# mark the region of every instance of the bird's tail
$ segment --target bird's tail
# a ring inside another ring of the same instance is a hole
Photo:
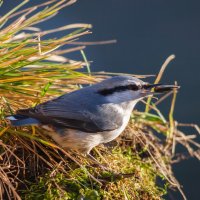
[[[16,114],[16,115],[7,116],[6,119],[10,120],[12,126],[19,126],[34,125],[38,125],[39,123],[39,121],[37,119],[22,115],[20,115]]]

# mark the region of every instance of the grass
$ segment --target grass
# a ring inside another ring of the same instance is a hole
[[[200,133],[198,125],[182,124],[175,121],[173,117],[176,97],[175,91],[158,100],[149,99],[144,103],[147,108],[143,111],[134,111],[128,127],[120,137],[105,146],[101,145],[92,151],[93,156],[103,164],[107,166],[107,170],[103,170],[89,159],[73,152],[67,152],[47,137],[44,130],[39,127],[27,127],[17,128],[11,127],[5,119],[6,115],[14,114],[17,109],[31,107],[67,92],[78,89],[85,84],[92,84],[112,75],[114,73],[92,73],[89,63],[83,50],[85,44],[89,45],[94,43],[78,41],[80,37],[90,33],[91,24],[72,24],[50,30],[43,31],[34,26],[40,22],[44,22],[57,14],[64,7],[69,6],[76,1],[70,0],[51,0],[39,5],[22,9],[22,6],[29,1],[24,1],[0,19],[0,95],[0,161],[0,199],[103,199],[163,199],[165,194],[172,189],[180,191],[184,199],[186,199],[180,185],[174,176],[171,168],[173,163],[182,159],[184,155],[178,156],[176,147],[181,144],[187,151],[189,155],[200,159],[200,144],[196,141],[198,134],[187,135],[178,128],[182,126],[190,126]],[[164,116],[159,109],[159,104],[172,95],[172,100],[168,116]],[[83,61],[72,60],[65,54],[77,51],[82,55]],[[159,82],[167,65],[175,56],[170,56],[163,65],[155,81]],[[67,32],[65,36],[58,38],[52,38],[52,34],[59,31]],[[82,73],[77,70],[86,67],[86,72]],[[110,43],[106,42],[98,42],[95,44]],[[143,79],[144,76],[137,76]]]

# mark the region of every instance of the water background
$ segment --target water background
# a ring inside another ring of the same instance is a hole
[[[176,80],[181,87],[181,89],[177,97],[175,118],[180,122],[187,123],[195,123],[200,124],[200,110],[199,106],[200,92],[200,1],[198,0],[135,0],[79,0],[77,3],[70,7],[63,9],[61,13],[55,18],[40,25],[43,29],[51,29],[60,26],[72,23],[89,23],[93,25],[93,34],[83,38],[84,41],[97,41],[111,39],[117,39],[117,44],[101,46],[88,46],[85,52],[89,60],[93,61],[91,67],[91,71],[107,71],[140,74],[156,74],[164,61],[170,54],[175,54],[176,58],[168,67],[162,80],[163,83],[172,83]],[[173,166],[177,179],[182,183],[185,192],[189,200],[200,200],[199,192],[200,184],[200,162],[194,159],[190,159]],[[5,0],[3,6],[0,10],[0,15],[4,14],[21,0],[11,1]],[[167,114],[168,110],[169,103],[160,106],[163,112]],[[82,58],[79,53],[69,55],[73,58]],[[188,129],[189,134],[195,133],[192,129]],[[35,1],[39,3],[45,1]],[[180,199],[180,197],[175,197],[175,199]],[[34,3],[32,0],[29,5]]]

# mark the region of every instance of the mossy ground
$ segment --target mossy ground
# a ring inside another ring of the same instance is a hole
[[[100,169],[96,167],[88,166],[84,165],[80,167],[77,166],[69,171],[67,175],[59,172],[47,173],[44,176],[38,177],[35,183],[28,184],[28,189],[21,191],[21,192],[24,199],[33,199],[35,198],[39,200],[62,199],[86,199],[90,200],[107,199],[132,199],[136,200],[149,199],[161,199],[163,195],[167,193],[165,186],[163,185],[158,186],[156,180],[163,177],[156,170],[151,161],[147,159],[143,159],[130,148],[114,147],[114,149],[109,152],[103,154],[105,159],[109,166],[109,171]],[[93,175],[101,181],[102,185],[100,185],[92,179],[88,174],[88,172]]]

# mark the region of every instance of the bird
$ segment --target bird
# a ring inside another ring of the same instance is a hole
[[[30,108],[17,110],[16,114],[8,116],[7,118],[10,122],[12,126],[19,126],[38,125],[43,127],[57,144],[63,148],[80,152],[89,156],[91,150],[100,144],[110,142],[119,136],[124,130],[128,124],[132,111],[137,103],[144,98],[155,94],[172,91],[174,89],[178,89],[179,87],[175,85],[152,84],[143,81],[135,77],[126,75],[122,75],[120,76],[114,76],[106,79],[101,82],[67,93],[56,98],[37,105],[37,106]]]

